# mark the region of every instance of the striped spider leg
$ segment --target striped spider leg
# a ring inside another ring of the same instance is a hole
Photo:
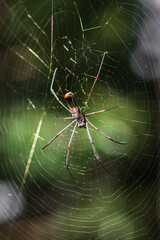
[[[76,121],[76,123],[72,132],[68,145],[68,150],[66,160],[66,165],[67,169],[69,172],[73,180],[75,180],[70,170],[69,169],[69,160],[70,148],[74,134],[78,123]]]
[[[86,123],[86,127],[88,136],[94,152],[94,154],[100,164],[104,169],[106,172],[110,174],[110,172],[106,169],[102,163],[98,154],[95,147],[91,136],[90,133],[88,125],[89,121],[88,123],[88,119],[85,120],[87,120]]]
[[[54,71],[51,84],[50,89],[51,92],[59,103],[66,109],[67,109],[68,112],[70,110],[61,102],[53,89],[53,86],[56,73],[57,69],[57,67]]]
[[[70,124],[69,124],[63,129],[59,132],[49,141],[47,142],[49,143],[45,144],[45,146],[41,149],[43,150],[44,149],[49,145],[60,135],[71,125],[77,120],[72,121]]]
[[[90,91],[86,102],[84,110],[82,111],[82,115],[84,113],[88,105],[89,100],[92,93],[94,87],[99,77],[100,72],[104,61],[105,53],[104,51],[103,55],[99,69],[96,77]]]
[[[101,161],[94,145],[93,142],[89,129],[88,124],[92,126],[94,129],[100,133],[109,140],[119,144],[126,144],[126,142],[119,142],[114,140],[101,131],[90,122],[85,116],[96,114],[108,111],[117,107],[119,106],[115,106],[111,108],[94,112],[89,113],[85,114],[84,113],[88,105],[89,100],[94,87],[96,82],[98,79],[101,70],[105,55],[105,53],[104,52],[101,62],[98,72],[90,91],[87,100],[83,111],[81,112],[79,105],[78,105],[74,95],[72,92],[69,92],[64,95],[64,97],[66,101],[69,108],[69,109],[60,101],[55,92],[53,89],[53,85],[57,69],[58,68],[55,69],[52,80],[50,88],[51,91],[54,96],[59,103],[70,112],[72,117],[57,117],[60,119],[67,120],[74,119],[74,120],[52,138],[42,149],[42,150],[45,148],[52,142],[61,134],[71,125],[75,122],[77,122],[76,123],[72,132],[68,145],[68,150],[66,158],[66,165],[67,169],[73,180],[74,180],[74,178],[69,168],[69,159],[70,149],[72,141],[77,125],[78,125],[79,128],[86,128],[88,136],[94,152],[94,154],[97,160],[107,173],[109,173],[109,172],[104,166]]]
[[[110,137],[104,133],[95,126],[87,119],[86,120],[94,129],[100,133],[109,140],[110,140],[118,144],[125,144],[128,142],[119,142],[115,140],[114,140]]]

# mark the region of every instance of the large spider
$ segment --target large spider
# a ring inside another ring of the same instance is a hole
[[[107,109],[98,111],[85,114],[84,113],[87,107],[89,100],[90,97],[96,82],[98,79],[101,70],[105,55],[105,52],[104,52],[99,69],[96,77],[89,93],[85,106],[84,110],[81,112],[80,108],[76,101],[74,94],[71,92],[66,93],[64,97],[68,105],[69,109],[61,102],[53,89],[53,85],[57,69],[58,68],[55,69],[52,80],[51,84],[50,89],[52,93],[60,104],[65,108],[71,113],[72,117],[64,117],[66,118],[59,117],[59,119],[67,120],[68,119],[75,119],[70,123],[63,129],[54,136],[42,149],[42,150],[48,146],[51,143],[61,134],[71,125],[75,123],[68,145],[68,150],[66,160],[66,165],[67,169],[73,180],[74,180],[74,178],[69,168],[69,160],[70,148],[72,141],[77,125],[81,128],[83,127],[86,128],[88,136],[94,152],[94,154],[96,158],[105,171],[109,173],[109,172],[104,166],[102,163],[96,150],[89,130],[88,124],[92,126],[94,129],[100,133],[109,140],[110,140],[118,144],[126,144],[126,142],[119,142],[114,140],[101,131],[95,126],[90,122],[86,116],[101,113],[115,108],[119,106],[117,106]]]

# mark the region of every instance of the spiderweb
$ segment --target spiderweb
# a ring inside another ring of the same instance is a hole
[[[55,1],[9,1],[2,0],[0,4],[1,60],[1,86],[0,91],[1,107],[1,152],[0,171],[1,175],[0,188],[0,233],[1,239],[126,239],[158,239],[158,187],[159,119],[158,112],[159,89],[158,85],[159,71],[159,47],[158,43],[159,31],[159,1],[130,1],[124,0],[100,1]],[[106,139],[99,133],[90,127],[90,132],[97,151],[105,167],[112,174],[107,174],[96,159],[85,129],[77,129],[72,142],[70,154],[70,169],[77,182],[73,181],[66,169],[67,146],[73,129],[73,125],[68,129],[43,151],[41,149],[46,143],[68,124],[70,120],[59,120],[56,116],[69,117],[70,113],[59,104],[50,91],[50,86],[54,69],[58,68],[53,89],[64,104],[64,94],[70,91],[74,93],[77,101],[82,111],[96,75],[104,52],[107,52],[99,78],[92,93],[86,112],[96,111],[113,107],[118,105],[119,107],[105,113],[88,116],[89,120],[102,131],[117,141],[126,141],[127,145],[119,145]]]

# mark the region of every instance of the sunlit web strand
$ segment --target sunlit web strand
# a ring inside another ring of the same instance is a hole
[[[24,185],[25,185],[27,176],[29,171],[30,166],[32,161],[32,159],[35,149],[37,141],[41,127],[43,119],[46,113],[44,112],[38,124],[37,130],[33,141],[29,156],[27,162],[27,164],[25,170],[24,176],[22,180],[21,187],[22,189]]]

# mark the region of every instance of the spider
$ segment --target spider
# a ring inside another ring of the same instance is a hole
[[[53,86],[57,68],[55,70],[53,74],[53,76],[50,88],[51,92],[60,104],[65,108],[71,113],[72,117],[67,117],[61,118],[63,117],[57,117],[60,119],[66,120],[71,119],[75,119],[70,123],[63,129],[54,136],[42,149],[43,150],[44,149],[51,143],[61,134],[70,126],[74,123],[75,123],[68,145],[68,150],[66,158],[66,165],[67,169],[73,180],[75,180],[69,168],[69,159],[70,149],[72,141],[77,125],[78,125],[79,128],[86,128],[88,136],[94,152],[94,154],[99,163],[104,169],[108,174],[109,172],[104,166],[101,161],[99,156],[94,145],[89,129],[88,125],[92,126],[93,128],[109,140],[110,140],[118,144],[126,144],[126,142],[119,142],[114,140],[110,137],[108,136],[91,123],[86,116],[100,113],[108,111],[118,107],[119,106],[115,106],[111,108],[98,111],[85,114],[84,113],[88,105],[88,103],[94,87],[99,77],[100,72],[101,70],[105,55],[104,51],[100,66],[99,67],[98,72],[90,91],[83,111],[81,111],[79,105],[78,105],[74,95],[72,92],[69,92],[64,95],[64,97],[66,101],[69,108],[69,109],[61,102],[53,89]]]

